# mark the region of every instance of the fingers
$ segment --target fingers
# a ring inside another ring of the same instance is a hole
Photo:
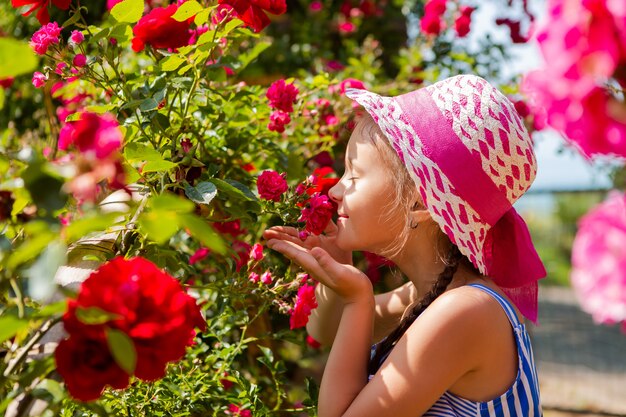
[[[263,238],[267,240],[273,239],[284,240],[292,242],[298,244],[302,243],[301,239],[298,237],[298,233],[296,229],[291,227],[276,226],[263,231]]]
[[[268,247],[281,253],[288,258],[300,265],[305,270],[319,279],[323,281],[328,279],[326,275],[317,260],[310,254],[308,250],[295,243],[284,240],[270,239],[267,244]]]

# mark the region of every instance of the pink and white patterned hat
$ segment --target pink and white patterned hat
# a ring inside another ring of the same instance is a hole
[[[536,175],[536,161],[530,137],[512,103],[499,91],[482,78],[474,75],[458,75],[412,92],[394,97],[384,97],[362,89],[348,89],[346,95],[360,104],[371,115],[391,144],[410,173],[424,202],[433,218],[461,252],[484,274],[492,278],[503,290],[527,318],[535,322],[537,318],[537,280],[546,276],[546,271],[534,247],[526,224],[512,205],[530,186]]]

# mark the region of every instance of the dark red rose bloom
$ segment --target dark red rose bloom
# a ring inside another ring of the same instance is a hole
[[[204,329],[206,324],[193,298],[184,292],[179,282],[161,270],[148,260],[139,257],[126,260],[120,256],[98,268],[83,282],[77,299],[68,301],[68,310],[63,317],[65,328],[70,335],[93,339],[101,338],[106,327],[118,329],[127,334],[133,342],[137,353],[136,377],[146,380],[154,380],[164,376],[167,362],[179,360],[185,353],[186,347],[192,344],[195,333],[194,328]],[[98,325],[89,325],[79,321],[76,315],[77,308],[97,307],[119,317]]]
[[[84,338],[79,335],[75,335],[60,342],[55,352],[55,357],[58,371],[63,378],[68,390],[73,397],[81,401],[92,401],[98,399],[107,385],[115,389],[125,389],[129,383],[129,375],[118,366],[111,354],[103,334],[97,338]]]
[[[243,241],[236,241],[232,243],[232,247],[235,252],[233,258],[236,262],[235,269],[236,267],[236,272],[240,272],[241,268],[249,262],[250,258],[250,251],[253,247],[247,243]]]
[[[174,49],[188,45],[191,35],[189,28],[193,18],[186,21],[179,22],[170,17],[175,14],[179,6],[176,4],[172,4],[167,7],[154,8],[147,14],[140,19],[133,29],[134,37],[132,41],[132,48],[135,52],[139,52],[143,50],[145,45],[149,45],[156,49]]]
[[[303,184],[305,188],[304,190],[310,197],[316,193],[327,196],[329,191],[340,179],[336,177],[328,177],[335,174],[333,167],[324,167],[316,168],[313,172],[307,179],[307,181]],[[333,207],[333,211],[337,211],[337,204],[333,201],[329,199],[329,201]],[[296,203],[300,207],[304,207],[305,204],[301,203]]]
[[[13,207],[15,200],[13,196],[11,191],[2,190],[4,191],[0,191],[0,220],[4,221],[10,219]]]
[[[268,12],[275,15],[284,14],[287,10],[286,0],[219,0],[218,4],[223,4],[231,6],[236,13],[237,17],[243,21],[248,27],[252,28],[255,32],[259,32],[271,22],[265,12]]]
[[[241,223],[239,219],[234,220],[226,222],[216,222],[212,224],[212,227],[219,232],[223,234],[228,234],[232,236],[232,237],[236,237],[241,235],[247,233],[247,229],[241,227]]]
[[[67,10],[72,0],[11,0],[11,5],[15,8],[23,6],[30,5],[31,7],[21,15],[25,16],[29,16],[33,12],[38,9],[39,9],[36,14],[36,17],[40,24],[44,25],[50,22],[50,16],[48,10],[50,3],[59,8],[63,10]]]
[[[257,179],[257,187],[260,197],[264,199],[279,202],[282,196],[288,189],[288,185],[284,177],[284,175],[272,170],[266,170],[261,173]]]
[[[330,200],[327,196],[316,193],[310,199],[307,207],[302,210],[301,217],[297,220],[300,222],[306,222],[305,230],[316,235],[322,234],[335,212],[334,206],[332,205]]]

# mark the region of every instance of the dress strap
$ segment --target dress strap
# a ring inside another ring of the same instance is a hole
[[[477,283],[467,284],[466,285],[477,288],[489,294],[498,301],[501,306],[505,312],[507,316],[513,327],[517,327],[521,324],[515,311],[510,302],[503,297],[499,294],[490,288],[482,284]]]

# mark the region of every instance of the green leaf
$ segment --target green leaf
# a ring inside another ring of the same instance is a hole
[[[219,39],[227,36],[230,32],[243,24],[242,20],[236,19],[232,19],[231,21],[227,22],[222,30],[216,35],[216,39]]]
[[[174,235],[179,230],[178,219],[175,212],[156,212],[143,212],[139,218],[138,222],[142,232],[151,240],[159,244],[163,244],[168,241],[170,237]]]
[[[162,161],[163,159],[162,155],[158,151],[151,147],[143,144],[137,143],[128,143],[124,148],[124,154],[126,158],[129,162],[146,161]]]
[[[106,333],[107,343],[113,357],[116,362],[124,371],[130,375],[134,373],[137,361],[137,354],[133,343],[129,336],[123,331],[116,329],[107,328]]]
[[[45,163],[34,163],[21,173],[25,187],[29,192],[33,201],[38,207],[46,210],[49,214],[63,207],[67,200],[67,195],[61,189],[63,185],[63,181],[47,172]]]
[[[223,191],[229,195],[236,198],[251,201],[258,201],[258,198],[251,192],[249,188],[242,184],[236,181],[232,180],[223,180],[216,178],[212,178],[211,182],[215,184],[219,191]]]
[[[29,325],[29,321],[13,316],[5,316],[0,318],[0,343],[1,343],[7,340]]]
[[[178,218],[182,226],[186,228],[192,236],[201,242],[205,246],[221,254],[226,253],[226,247],[223,240],[221,238],[208,223],[199,217],[193,214],[178,214]]]
[[[247,65],[255,59],[266,49],[272,44],[268,42],[263,41],[258,43],[250,50],[243,54],[239,56],[239,61],[241,62],[241,66],[238,69],[239,71],[246,67]]]
[[[80,307],[80,306],[76,308],[76,316],[79,321],[85,324],[90,325],[97,325],[106,323],[110,321],[116,320],[122,318],[119,314],[112,313],[104,310],[98,307]]]
[[[73,25],[80,20],[81,15],[80,12],[74,12],[71,17],[64,22],[62,26],[64,28],[66,28]]]
[[[115,5],[111,10],[110,14],[117,22],[134,23],[140,20],[142,16],[144,8],[144,0],[125,0]]]
[[[123,214],[113,212],[115,213],[94,213],[93,215],[76,220],[72,222],[65,228],[64,233],[65,239],[67,243],[71,243],[88,234],[95,231],[103,231],[118,222],[118,220]]]
[[[145,164],[142,170],[143,173],[152,172],[168,171],[177,166],[177,164],[169,161],[163,160],[158,161],[150,161]]]
[[[56,235],[50,231],[46,231],[32,237],[31,239],[27,240],[18,247],[10,256],[7,261],[7,269],[13,269],[25,262],[29,261],[38,255],[51,241],[55,239]]]
[[[194,22],[196,26],[200,26],[207,23],[209,18],[210,14],[214,8],[215,7],[210,7],[204,9],[195,15]]]
[[[65,313],[67,306],[67,301],[63,300],[64,301],[59,301],[54,303],[43,306],[38,312],[34,314],[34,317],[39,318],[47,318],[55,315]]]
[[[159,103],[153,98],[149,98],[142,100],[139,106],[140,111],[144,112],[151,111],[152,111],[158,108]]]
[[[186,213],[191,212],[194,208],[194,204],[188,200],[177,196],[173,194],[169,193],[165,193],[160,195],[155,196],[150,199],[150,206],[154,211],[167,212]]]
[[[174,71],[179,68],[182,63],[186,62],[186,59],[177,54],[173,54],[163,59],[160,63],[162,70],[167,72]]]
[[[0,78],[15,77],[24,74],[30,74],[37,69],[39,60],[27,42],[19,41],[15,39],[7,37],[0,37]]]
[[[206,181],[198,183],[195,187],[190,186],[189,184],[185,185],[185,193],[189,199],[199,204],[210,204],[213,199],[217,193],[217,189],[213,183]]]
[[[181,22],[186,20],[195,15],[203,10],[203,8],[197,1],[193,0],[189,0],[180,5],[180,6],[177,10],[172,17],[175,20]]]
[[[29,279],[28,292],[33,299],[38,300],[47,300],[52,296],[56,288],[56,284],[54,280],[56,272],[66,261],[67,247],[64,242],[56,240],[50,243],[45,249],[36,261],[28,270],[25,274]]]

